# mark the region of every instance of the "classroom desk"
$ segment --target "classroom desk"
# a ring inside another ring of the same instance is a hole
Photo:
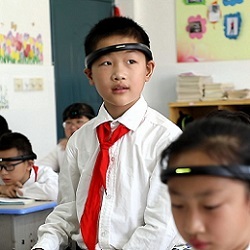
[[[43,224],[46,218],[56,205],[56,202],[52,201],[37,201],[27,205],[0,205],[0,249],[7,250],[29,250],[36,243],[37,239],[37,230],[40,225]]]

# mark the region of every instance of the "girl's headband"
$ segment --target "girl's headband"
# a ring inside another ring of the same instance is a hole
[[[167,183],[171,178],[176,177],[194,176],[199,175],[206,175],[223,177],[234,178],[246,181],[250,181],[250,166],[242,165],[233,165],[227,166],[219,165],[213,165],[211,166],[196,166],[174,167],[168,167],[162,170],[161,175],[161,179],[163,183]]]

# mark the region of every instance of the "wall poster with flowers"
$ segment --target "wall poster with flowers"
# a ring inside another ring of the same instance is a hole
[[[250,59],[250,51],[248,47],[250,40],[250,17],[249,13],[250,7],[250,1],[242,0],[178,0],[176,3],[176,31],[177,53],[177,62],[199,62],[214,61],[237,60],[241,60]]]
[[[43,32],[47,33],[47,30],[43,30],[44,26],[43,19],[39,13],[36,13],[33,3],[26,0],[23,1],[24,6],[26,6],[23,13],[16,13],[16,6],[17,2],[12,0],[0,0],[0,63],[9,64],[43,64],[44,60],[44,53]],[[37,6],[38,12],[39,10],[39,6]]]

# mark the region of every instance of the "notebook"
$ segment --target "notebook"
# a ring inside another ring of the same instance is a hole
[[[34,199],[20,198],[12,198],[4,197],[0,197],[0,205],[25,205],[30,204],[34,202],[36,201]]]

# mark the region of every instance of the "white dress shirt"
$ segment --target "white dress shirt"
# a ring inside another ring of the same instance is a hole
[[[59,142],[52,151],[47,155],[43,158],[36,161],[37,163],[37,164],[51,167],[55,172],[59,172],[60,170],[60,168],[63,164],[63,162],[65,154],[65,149],[63,149]]]
[[[46,224],[41,226],[38,234],[39,240],[35,247],[47,250],[58,250],[60,245],[67,244],[68,236],[77,241],[81,248],[86,248],[79,230],[79,224],[84,208],[92,175],[93,168],[99,149],[99,144],[96,133],[96,127],[105,121],[112,121],[111,126],[116,127],[120,122],[131,130],[120,139],[109,149],[110,161],[106,177],[107,191],[103,193],[103,197],[99,220],[98,243],[96,249],[114,249],[133,250],[137,249],[150,250],[163,250],[172,249],[174,245],[178,243],[179,239],[172,216],[167,187],[160,180],[160,170],[159,161],[162,150],[181,133],[180,129],[169,120],[148,106],[142,96],[139,101],[120,117],[114,121],[102,105],[99,112],[98,116],[91,120],[74,133],[69,140],[67,145],[65,161],[60,173],[59,183],[60,187],[59,198],[61,204],[57,206],[47,219]]]
[[[20,188],[20,191],[22,191],[23,195],[20,195],[16,194],[20,197],[25,198],[29,198],[39,200],[57,200],[58,192],[58,174],[53,171],[50,167],[42,166],[39,166],[36,174],[33,168],[31,169],[30,178],[24,183],[22,188]],[[1,178],[0,179],[0,185],[5,185]]]

